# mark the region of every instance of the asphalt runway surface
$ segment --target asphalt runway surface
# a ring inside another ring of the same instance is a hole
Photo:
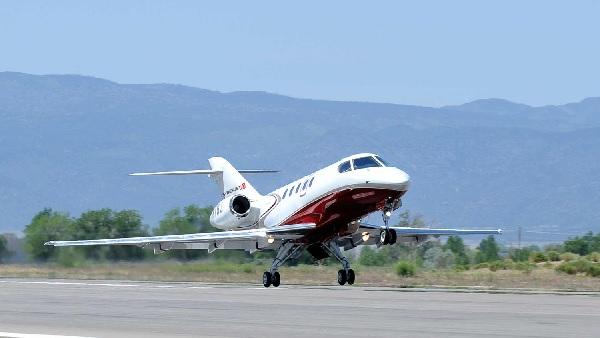
[[[347,337],[480,337],[487,336],[510,337],[600,337],[600,296],[593,294],[568,295],[546,294],[477,293],[418,289],[403,289],[372,287],[310,286],[283,286],[266,289],[261,285],[101,281],[23,279],[0,279],[0,337],[35,337],[23,334],[40,334],[36,337],[47,337],[51,335],[93,337],[318,337],[326,336]]]

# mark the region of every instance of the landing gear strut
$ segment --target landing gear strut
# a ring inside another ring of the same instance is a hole
[[[324,243],[324,248],[342,264],[342,269],[338,270],[337,280],[340,285],[343,285],[347,283],[350,285],[353,285],[355,281],[355,274],[354,270],[350,268],[350,264],[348,260],[341,252],[336,242],[332,240],[325,244]]]
[[[273,262],[270,271],[263,272],[263,285],[266,287],[272,286],[277,287],[279,286],[281,281],[280,274],[277,270],[282,265],[288,260],[299,255],[303,246],[295,243],[289,242],[284,242],[279,248],[276,256]]]
[[[391,245],[396,243],[397,238],[397,234],[393,229],[389,229],[389,221],[391,217],[393,211],[399,208],[402,204],[401,199],[396,199],[388,198],[385,203],[385,205],[382,211],[382,217],[386,228],[382,230],[380,234],[380,245],[386,245],[390,244]]]

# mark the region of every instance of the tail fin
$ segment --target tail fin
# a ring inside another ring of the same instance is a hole
[[[245,195],[250,199],[254,199],[261,196],[254,188],[240,173],[276,173],[276,170],[236,170],[228,161],[221,157],[213,157],[208,160],[211,167],[211,170],[205,170],[199,169],[193,170],[156,172],[132,173],[130,176],[170,175],[181,175],[202,174],[206,174],[218,183],[222,193],[222,196],[225,197],[235,192],[238,192]]]
[[[215,173],[209,175],[218,183],[224,197],[235,192],[239,192],[244,194],[250,199],[254,199],[261,196],[255,189],[228,161],[221,157],[213,157],[208,160],[212,171]],[[258,172],[265,172],[263,171],[255,171]]]

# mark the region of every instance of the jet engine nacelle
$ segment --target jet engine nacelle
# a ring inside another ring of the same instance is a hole
[[[250,226],[256,223],[260,216],[260,208],[254,206],[252,201],[244,195],[233,195],[224,199],[218,203],[211,214],[210,221],[213,226],[225,230]]]

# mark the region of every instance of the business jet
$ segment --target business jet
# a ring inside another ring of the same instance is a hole
[[[135,173],[129,175],[136,176],[163,175],[209,175],[219,186],[223,197],[210,214],[210,224],[224,231],[210,233],[69,241],[52,241],[44,244],[55,246],[128,245],[153,248],[155,253],[179,249],[204,249],[211,253],[220,249],[234,249],[245,250],[251,253],[262,250],[276,250],[277,254],[272,263],[270,270],[263,273],[262,283],[265,287],[281,285],[281,278],[278,269],[290,259],[296,258],[305,250],[317,260],[333,256],[341,263],[342,268],[338,271],[337,280],[340,285],[354,284],[356,276],[348,260],[341,252],[363,245],[392,245],[396,243],[422,242],[433,236],[483,234],[500,234],[502,230],[471,230],[398,227],[388,225],[392,212],[401,206],[401,199],[409,189],[410,179],[408,174],[398,168],[391,166],[376,154],[362,153],[343,158],[335,163],[290,183],[266,195],[261,195],[241,174],[249,174],[277,172],[272,170],[236,170],[225,158],[215,157],[208,159],[211,170],[199,170]],[[380,211],[383,219],[383,225],[368,224],[362,221],[368,214]]]

